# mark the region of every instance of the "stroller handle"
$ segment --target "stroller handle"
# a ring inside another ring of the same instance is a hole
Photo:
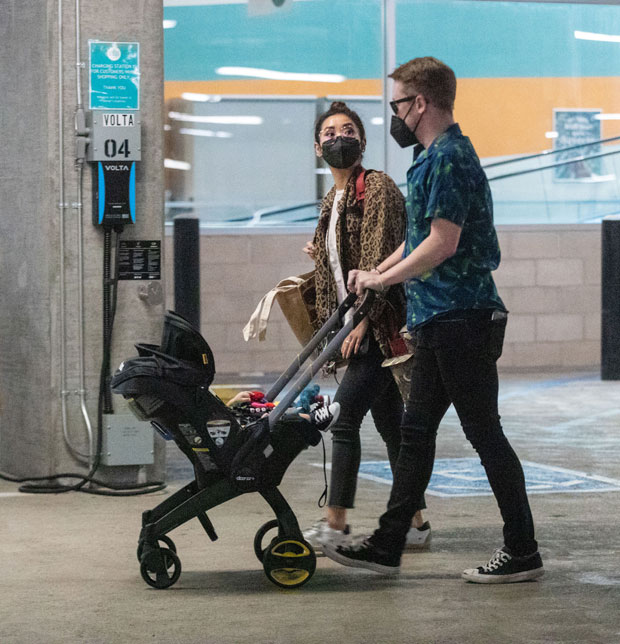
[[[310,364],[293,384],[287,393],[275,409],[268,416],[270,429],[281,418],[296,398],[323,366],[340,348],[345,338],[367,315],[374,301],[376,294],[374,290],[366,289],[360,303],[354,311],[352,318],[347,322],[343,326],[320,354]],[[359,297],[354,293],[350,293],[322,327],[296,357],[291,364],[266,394],[265,398],[269,401],[273,401],[300,369],[312,353],[332,330],[342,321],[346,312],[353,307]]]

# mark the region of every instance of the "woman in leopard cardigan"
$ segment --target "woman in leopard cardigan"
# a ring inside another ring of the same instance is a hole
[[[391,178],[383,172],[362,169],[361,160],[366,143],[364,127],[359,115],[340,102],[335,102],[317,121],[315,127],[315,152],[329,165],[335,184],[322,201],[320,215],[313,241],[307,243],[304,250],[315,262],[317,329],[321,327],[346,295],[347,274],[352,269],[373,270],[403,242],[406,218],[403,195]],[[403,408],[401,395],[389,369],[381,366],[383,359],[392,357],[391,344],[405,320],[406,305],[402,287],[396,286],[377,297],[368,316],[353,329],[342,345],[341,354],[349,363],[335,396],[335,401],[340,403],[340,417],[331,427],[333,444],[330,492],[326,516],[304,532],[304,537],[316,548],[327,542],[337,545],[346,541],[349,530],[346,520],[346,510],[353,507],[361,455],[360,429],[363,418],[370,409],[377,430],[386,444],[390,467],[394,469],[400,445],[400,424]],[[421,512],[416,515],[409,539],[420,547],[430,540],[430,527],[423,522]],[[358,178],[363,173],[364,200],[357,200],[360,193]]]

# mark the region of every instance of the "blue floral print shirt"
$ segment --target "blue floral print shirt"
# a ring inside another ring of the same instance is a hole
[[[417,156],[407,174],[407,230],[403,257],[408,256],[430,233],[431,221],[437,217],[449,220],[462,228],[460,239],[456,253],[428,273],[409,280],[405,283],[407,298],[407,327],[411,330],[438,315],[456,310],[496,308],[506,310],[499,296],[491,272],[500,264],[500,251],[493,219],[492,199],[489,184],[478,157],[468,137],[463,136],[458,124],[454,124],[436,138],[431,145]]]

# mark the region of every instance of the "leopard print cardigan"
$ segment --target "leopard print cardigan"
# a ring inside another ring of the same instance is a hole
[[[363,209],[356,199],[355,181],[359,173],[364,170],[360,167],[350,178],[338,206],[338,223],[336,229],[337,246],[345,281],[350,270],[357,269],[370,271],[393,252],[404,240],[406,221],[405,201],[401,191],[389,176],[379,171],[367,171],[365,182],[365,197]],[[324,324],[337,305],[336,285],[329,265],[326,238],[336,190],[334,186],[321,202],[320,213],[313,241],[315,245],[317,329]],[[401,284],[389,288],[384,294],[378,295],[369,313],[370,329],[378,343],[384,356],[392,357],[389,342],[405,323],[406,315],[405,295]]]

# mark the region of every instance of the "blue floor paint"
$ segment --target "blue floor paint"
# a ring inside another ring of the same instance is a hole
[[[532,494],[553,493],[574,493],[620,491],[620,480],[617,480],[537,463],[522,461],[528,493]],[[452,458],[450,459],[436,459],[432,477],[427,490],[428,494],[445,497],[464,496],[477,496],[492,495],[485,472],[477,458]],[[392,477],[388,461],[367,461],[360,464],[359,477],[391,485]]]

